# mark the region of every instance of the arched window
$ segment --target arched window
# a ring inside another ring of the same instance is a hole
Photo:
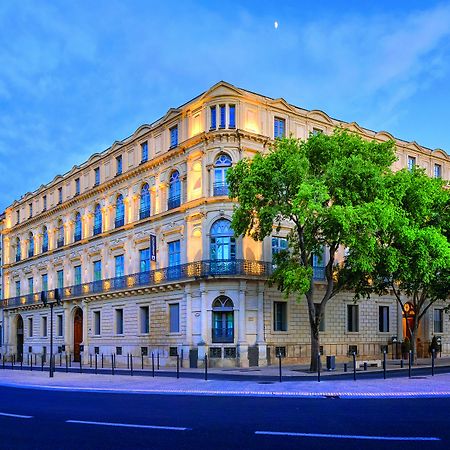
[[[233,308],[234,306],[232,301],[229,297],[221,295],[215,299],[212,305],[212,322],[213,326],[212,333],[212,343],[233,343],[234,339],[234,315]]]
[[[150,195],[149,186],[146,182],[141,188],[140,205],[139,216],[141,220],[150,216]]]
[[[228,185],[226,179],[226,174],[228,170],[232,164],[231,158],[226,154],[220,154],[217,158],[214,165],[214,196],[219,196],[228,195]]]
[[[231,222],[226,219],[219,219],[212,225],[210,235],[210,260],[234,260],[236,256],[236,246],[234,233],[231,227]]]
[[[28,257],[30,257],[34,256],[34,237],[32,232],[30,232],[29,235],[28,253]]]
[[[48,241],[49,243],[48,236],[48,231],[46,226],[44,226],[43,229],[42,249],[42,253],[44,253],[48,251]]]
[[[181,184],[179,176],[179,172],[175,170],[172,173],[169,180],[169,187],[168,206],[168,210],[173,209],[179,207],[181,203]]]
[[[57,232],[57,248],[64,246],[64,225],[62,220],[61,219],[58,221]]]
[[[119,194],[116,199],[116,203],[115,222],[115,229],[124,225],[124,206],[123,195]]]
[[[16,262],[21,260],[21,244],[20,239],[18,236],[16,239]]]
[[[96,204],[94,210],[94,222],[93,235],[97,235],[102,233],[102,213],[101,209],[100,204]]]
[[[75,218],[74,237],[74,241],[76,242],[81,240],[82,238],[82,223],[80,211],[75,214]]]

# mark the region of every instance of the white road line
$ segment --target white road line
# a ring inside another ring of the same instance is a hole
[[[0,412],[0,416],[10,417],[26,419],[30,419],[34,417],[33,416],[23,415],[14,414],[10,413],[6,413]]]
[[[327,438],[336,439],[348,439],[371,440],[400,441],[439,441],[442,439],[437,437],[403,436],[381,436],[359,435],[349,435],[329,434],[307,433],[286,432],[264,431],[255,431],[255,434],[260,435],[290,436],[305,437]]]
[[[109,426],[114,427],[142,428],[147,429],[157,429],[161,430],[180,431],[186,431],[191,430],[191,428],[183,427],[159,426],[153,425],[129,424],[123,423],[118,423],[100,422],[92,421],[70,420],[66,420],[66,423],[82,424],[89,425]]]

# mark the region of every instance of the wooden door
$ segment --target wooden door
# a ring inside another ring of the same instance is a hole
[[[74,319],[74,361],[79,363],[80,359],[80,345],[82,341],[83,337],[83,316],[82,311],[79,307],[75,312]]]

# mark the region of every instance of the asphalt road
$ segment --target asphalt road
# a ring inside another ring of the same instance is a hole
[[[153,395],[86,393],[39,390],[0,387],[0,449],[7,449],[196,449],[359,449],[425,449],[450,449],[450,398],[418,399],[344,399],[334,398],[310,399]]]

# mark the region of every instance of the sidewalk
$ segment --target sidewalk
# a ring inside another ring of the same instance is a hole
[[[323,379],[319,382],[315,381],[285,381],[281,382],[253,381],[206,380],[189,378],[147,377],[116,375],[102,375],[56,372],[54,378],[49,378],[48,372],[32,372],[6,369],[0,371],[0,386],[23,388],[58,390],[81,392],[125,393],[138,394],[207,395],[242,396],[287,397],[329,397],[352,398],[377,398],[450,397],[450,374],[440,374],[433,376],[424,376],[408,378],[376,379],[340,380]]]

